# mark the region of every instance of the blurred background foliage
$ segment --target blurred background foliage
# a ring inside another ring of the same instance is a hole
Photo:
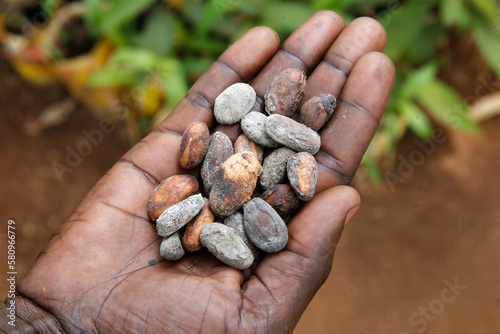
[[[439,79],[438,74],[450,59],[444,48],[451,30],[460,34],[471,33],[477,46],[485,60],[496,74],[500,75],[500,15],[497,0],[421,0],[417,1],[347,0],[282,1],[276,0],[164,0],[93,0],[73,1],[51,0],[2,0],[2,41],[13,64],[24,76],[36,82],[47,82],[52,77],[66,75],[64,82],[75,90],[83,86],[83,93],[75,95],[88,104],[86,100],[101,101],[95,109],[101,109],[100,116],[125,117],[131,127],[137,127],[136,136],[143,135],[164,118],[180,100],[194,82],[227,47],[251,27],[258,25],[265,25],[275,29],[283,41],[304,21],[317,10],[328,9],[341,13],[347,23],[358,16],[372,16],[381,22],[387,31],[388,40],[385,52],[396,64],[397,78],[380,128],[363,161],[366,172],[375,183],[382,181],[376,161],[393,156],[396,146],[408,129],[420,138],[431,138],[435,123],[462,131],[477,133],[480,127],[468,115],[468,106],[456,91]],[[74,61],[85,57],[89,59],[79,75],[68,76],[68,71],[53,71],[66,63],[75,68]]]

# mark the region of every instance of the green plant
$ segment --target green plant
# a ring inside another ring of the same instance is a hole
[[[380,128],[363,161],[366,171],[372,180],[380,182],[382,178],[377,168],[377,162],[383,157],[391,156],[403,135],[410,130],[422,139],[432,136],[433,126],[432,119],[457,130],[475,133],[479,131],[478,125],[469,118],[466,104],[456,91],[439,79],[438,73],[447,61],[446,55],[437,51],[452,30],[462,33],[471,31],[482,54],[493,70],[500,75],[500,16],[496,0],[396,0],[392,1],[372,0],[317,0],[307,1],[255,0],[251,1],[235,0],[195,0],[171,1],[137,0],[133,2],[122,0],[84,0],[87,6],[87,26],[92,36],[108,38],[117,46],[117,50],[106,68],[91,79],[94,85],[105,86],[116,85],[140,88],[152,77],[158,78],[166,99],[167,112],[177,103],[197,77],[212,63],[225,48],[252,26],[265,24],[276,30],[283,41],[301,23],[317,10],[330,9],[339,12],[348,22],[357,16],[366,15],[376,17],[387,30],[388,42],[385,51],[394,62],[397,69],[397,78]],[[138,121],[147,128],[149,118]]]

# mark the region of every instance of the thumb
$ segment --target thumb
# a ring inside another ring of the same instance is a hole
[[[279,320],[270,326],[277,325],[281,329],[286,328],[293,329],[308,304],[329,275],[332,264],[334,252],[346,222],[350,219],[360,205],[360,198],[358,193],[355,189],[348,186],[337,186],[324,191],[316,196],[302,208],[300,212],[288,223],[289,235],[289,240],[285,249],[278,253],[267,256],[260,264],[244,288],[244,295],[259,309],[275,310],[274,320]]]

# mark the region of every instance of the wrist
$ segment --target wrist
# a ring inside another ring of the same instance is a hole
[[[60,324],[52,314],[40,307],[30,300],[16,293],[15,298],[8,298],[2,303],[0,303],[0,316],[2,317],[0,321],[0,332],[10,333],[14,332],[19,333],[64,333],[64,332]]]

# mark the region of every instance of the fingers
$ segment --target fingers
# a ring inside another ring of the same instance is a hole
[[[386,55],[376,52],[372,52],[361,57],[352,70],[342,91],[337,108],[333,116],[321,132],[322,145],[320,151],[316,155],[319,171],[317,193],[329,187],[341,184],[349,184],[377,128],[389,96],[395,76],[395,70],[392,62]]]
[[[372,51],[382,51],[386,43],[386,34],[382,25],[374,19],[364,17],[353,20],[342,32],[329,49],[322,61],[307,79],[307,87],[305,95],[302,101],[303,103],[311,97],[319,94],[328,93],[338,97],[342,91],[347,78],[356,62],[365,54]]]
[[[181,170],[177,160],[179,155],[181,136],[186,127],[194,121],[204,121],[210,128],[214,121],[212,109],[215,98],[228,86],[239,81],[249,81],[269,60],[275,53],[279,46],[279,38],[272,29],[264,27],[258,27],[249,31],[228,48],[220,57],[200,78],[193,86],[187,95],[178,105],[161,125],[128,152],[124,158],[128,166],[143,174],[150,181],[157,183],[171,175],[187,172],[185,170]]]
[[[330,189],[314,197],[292,220],[288,225],[289,231],[289,240],[285,250],[278,253],[266,256],[255,272],[243,287],[247,307],[253,306],[257,310],[261,309],[276,310],[277,314],[267,314],[267,318],[276,319],[276,325],[287,325],[293,327],[316,292],[326,279],[330,271],[335,249],[347,218],[360,204],[359,194],[352,188],[345,186],[339,186]]]
[[[282,47],[252,81],[251,84],[257,94],[257,100],[253,110],[264,112],[264,96],[268,86],[272,79],[278,74],[288,68],[298,68],[304,71],[308,74],[314,69],[321,60],[333,42],[342,31],[345,25],[343,19],[336,13],[329,11],[321,11],[314,14],[295,31],[284,43]],[[238,124],[230,126],[223,126],[219,125],[215,130],[224,132],[234,141],[241,132]]]

